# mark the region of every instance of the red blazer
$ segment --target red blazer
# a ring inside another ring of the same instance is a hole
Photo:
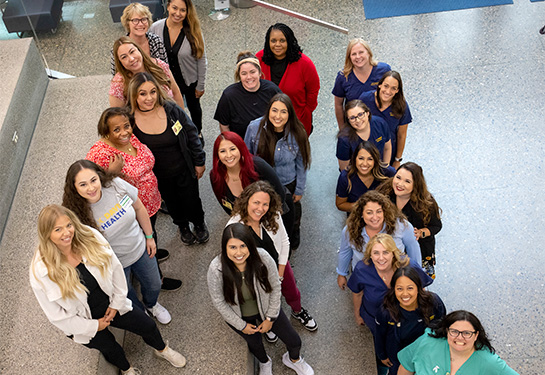
[[[312,61],[303,53],[297,62],[289,63],[279,85],[282,92],[288,95],[293,103],[296,114],[299,119],[303,124],[309,136],[312,128],[312,113],[317,107],[317,100],[320,87],[319,77],[316,69]],[[256,55],[260,62],[262,71],[266,80],[271,80],[270,66],[262,62],[263,50],[260,50]]]

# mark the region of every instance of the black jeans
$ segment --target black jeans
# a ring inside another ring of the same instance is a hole
[[[291,232],[290,236],[290,242],[291,248],[298,248],[300,243],[300,228],[302,213],[302,206],[300,201],[293,203],[293,223]],[[292,195],[292,200],[295,191],[297,180],[296,180],[286,185],[285,186]]]
[[[159,351],[163,350],[166,346],[158,329],[154,321],[141,310],[133,308],[134,309],[123,315],[117,314],[111,322],[110,326],[123,329],[141,336],[148,345]],[[84,344],[86,347],[99,350],[102,353],[106,360],[124,371],[128,370],[130,366],[123,349],[116,341],[114,336],[107,327],[103,331],[98,331],[88,344]]]
[[[278,318],[273,324],[271,331],[275,333],[285,344],[289,353],[290,358],[297,361],[300,357],[301,341],[300,337],[294,329],[285,314],[281,309]],[[256,333],[251,335],[247,335],[228,324],[233,330],[246,340],[250,351],[261,363],[266,363],[268,359],[263,343],[261,333]],[[258,326],[261,320],[260,315],[249,317],[243,317],[244,320],[250,324]]]
[[[200,134],[202,130],[202,109],[200,103],[200,98],[196,98],[195,93],[197,82],[192,83],[188,86],[185,85],[185,82],[177,82],[179,87],[182,94],[185,98],[185,102],[190,113],[192,122],[194,123],[197,128]]]
[[[161,195],[166,204],[168,211],[174,222],[179,228],[187,227],[190,221],[195,225],[200,225],[204,224],[204,213],[199,193],[198,179],[192,177],[189,171],[185,171],[183,174],[167,177],[158,178],[158,187]]]

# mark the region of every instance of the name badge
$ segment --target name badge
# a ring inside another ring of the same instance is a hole
[[[179,121],[175,121],[177,122],[172,126],[172,129],[175,135],[177,136],[181,130],[182,128],[182,126]]]

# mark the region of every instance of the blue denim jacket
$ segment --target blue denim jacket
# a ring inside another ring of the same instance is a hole
[[[302,195],[304,191],[306,182],[306,171],[304,167],[303,160],[299,147],[294,137],[291,134],[278,140],[274,157],[274,168],[282,184],[286,185],[297,179],[294,195]],[[256,155],[259,141],[258,130],[259,132],[259,124],[262,117],[250,122],[247,129],[244,140],[249,150],[252,154]]]

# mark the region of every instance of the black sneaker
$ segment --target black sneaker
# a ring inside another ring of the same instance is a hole
[[[315,331],[317,328],[317,324],[304,308],[302,308],[300,312],[297,314],[293,311],[292,310],[291,316],[296,319],[300,321],[300,322],[307,330],[311,331]]]
[[[164,214],[169,215],[169,213],[165,203],[163,199],[161,202],[161,207],[160,205],[159,212],[160,212]]]
[[[168,250],[159,248],[156,252],[156,256],[157,260],[159,263],[164,261],[168,259],[170,255],[168,251]]]
[[[181,280],[164,277],[162,281],[161,290],[168,291],[174,291],[180,289],[182,285],[182,281]]]
[[[186,245],[191,245],[195,243],[197,239],[196,239],[194,235],[191,231],[188,226],[184,227],[180,227],[181,239],[182,242]]]
[[[206,243],[209,239],[209,232],[205,223],[202,223],[204,224],[194,226],[195,234],[196,239],[198,243]]]

